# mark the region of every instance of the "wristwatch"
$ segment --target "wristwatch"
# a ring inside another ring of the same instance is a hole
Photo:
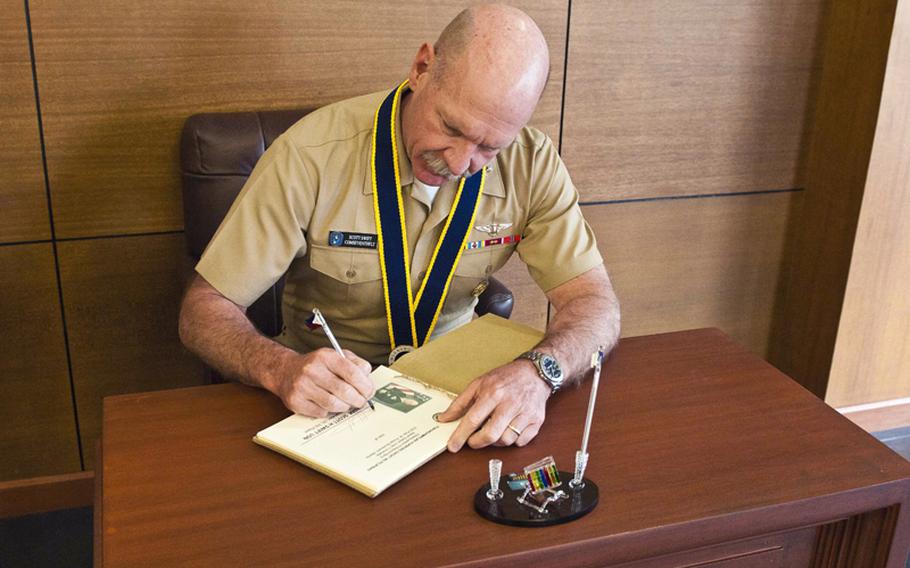
[[[534,364],[541,379],[549,385],[551,389],[551,394],[555,393],[561,388],[564,383],[564,374],[559,364],[555,358],[547,354],[535,351],[528,351],[518,356],[517,359],[525,359],[529,360]]]

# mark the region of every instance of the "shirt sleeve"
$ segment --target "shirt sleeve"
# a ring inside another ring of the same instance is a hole
[[[305,255],[307,248],[305,233],[315,202],[316,190],[311,173],[314,169],[307,165],[298,150],[284,137],[279,137],[262,156],[195,267],[196,272],[227,298],[241,306],[249,306],[282,276],[295,258]]]
[[[602,264],[603,260],[598,250],[593,232],[585,220],[578,204],[578,194],[565,166],[550,139],[546,139],[536,150],[532,162],[529,214],[522,238],[516,249],[535,281],[542,290],[548,291]]]

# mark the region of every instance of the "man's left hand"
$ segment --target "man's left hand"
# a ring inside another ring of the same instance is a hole
[[[536,436],[545,419],[546,402],[552,390],[538,375],[532,362],[525,360],[517,360],[493,370],[472,381],[466,390],[454,400],[447,410],[438,417],[441,422],[448,422],[463,417],[448,443],[449,452],[457,452],[466,444],[475,449],[491,445],[502,446],[516,445],[524,446]]]

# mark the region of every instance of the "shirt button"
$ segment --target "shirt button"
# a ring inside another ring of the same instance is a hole
[[[422,271],[418,274],[418,279],[422,281],[424,279],[426,275],[426,270]]]
[[[345,273],[348,278],[350,279],[355,277],[356,275],[356,271],[353,269],[348,269],[346,273]]]
[[[490,275],[492,272],[492,265],[487,265],[485,269],[485,273],[486,275]]]

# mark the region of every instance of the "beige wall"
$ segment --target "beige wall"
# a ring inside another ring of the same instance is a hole
[[[175,321],[181,286],[191,268],[184,257],[177,152],[178,135],[184,118],[198,112],[314,106],[392,85],[401,78],[421,41],[431,40],[464,2],[258,2],[252,4],[33,0],[28,4],[35,58],[31,56],[23,3],[0,0],[0,95],[4,143],[0,148],[0,278],[5,293],[0,301],[0,421],[18,426],[0,432],[0,480],[92,468],[103,395],[201,383],[201,366],[178,345]],[[568,0],[518,1],[541,24],[552,51],[551,81],[532,122],[559,142],[624,305],[624,333],[630,335],[717,325],[761,355],[771,349],[792,226],[801,222],[799,205],[809,195],[801,178],[814,120],[826,16],[821,1],[790,0],[773,6],[752,2],[585,0]],[[543,327],[548,305],[516,260],[501,275],[517,294],[517,319]]]
[[[827,403],[838,407],[910,397],[910,2],[902,0],[897,7],[879,113],[850,269],[826,398]]]

